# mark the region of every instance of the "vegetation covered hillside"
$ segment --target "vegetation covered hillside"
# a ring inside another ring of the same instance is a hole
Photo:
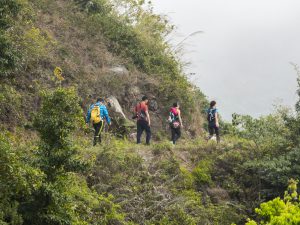
[[[192,134],[200,133],[200,126],[194,123],[202,124],[201,110],[205,105],[206,101],[204,95],[189,83],[182,72],[181,64],[164,38],[172,29],[165,19],[152,13],[151,7],[140,1],[63,1],[39,1],[13,0],[15,1],[3,1],[1,36],[1,88],[2,98],[0,116],[2,121],[14,122],[16,117],[21,120],[30,122],[32,112],[36,111],[39,104],[39,91],[55,87],[53,71],[57,66],[63,70],[62,86],[76,86],[80,97],[81,104],[85,108],[99,96],[105,97],[114,96],[118,99],[127,115],[131,117],[132,108],[143,95],[147,94],[153,102],[152,110],[154,127],[161,128],[166,111],[175,100],[181,102],[189,116],[185,119],[188,125],[188,129]]]
[[[281,107],[270,115],[259,118],[234,114],[232,123],[222,122],[222,140],[220,144],[205,141],[204,121],[202,111],[206,105],[206,100],[202,93],[189,82],[182,72],[182,65],[173,52],[171,46],[165,42],[165,36],[173,29],[166,19],[153,13],[150,4],[132,0],[76,0],[0,0],[0,121],[0,225],[100,225],[139,224],[154,225],[263,224],[300,224],[299,213],[300,201],[296,185],[300,176],[300,111],[297,102],[295,112]],[[122,107],[126,118],[122,118],[110,107],[115,126],[103,134],[103,144],[92,147],[92,133],[84,125],[84,116],[87,106],[99,96],[115,97]],[[134,131],[130,110],[145,93],[151,97],[150,106],[155,138],[151,146],[137,145],[127,135]],[[170,144],[165,128],[166,111],[175,100],[181,103],[186,133],[176,146]],[[63,73],[53,74],[54,69]]]

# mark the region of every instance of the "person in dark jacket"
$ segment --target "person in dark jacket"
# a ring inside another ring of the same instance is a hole
[[[137,144],[140,144],[141,142],[141,138],[143,131],[146,131],[146,144],[149,145],[150,145],[151,134],[151,130],[150,128],[151,124],[150,119],[148,108],[148,100],[147,96],[143,96],[142,101],[136,105],[134,111],[136,115],[137,121]]]
[[[210,103],[210,107],[207,111],[208,128],[209,132],[209,141],[216,133],[216,137],[218,144],[220,141],[220,132],[219,119],[219,115],[218,110],[216,107],[216,101],[211,101]]]

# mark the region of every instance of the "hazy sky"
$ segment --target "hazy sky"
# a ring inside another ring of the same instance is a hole
[[[173,24],[177,26],[177,32],[171,35],[172,43],[180,43],[185,37],[198,30],[205,32],[189,38],[184,42],[184,53],[183,60],[192,62],[186,69],[186,73],[195,73],[192,79],[210,99],[216,99],[222,116],[227,120],[231,119],[231,114],[234,112],[256,116],[267,114],[273,111],[273,105],[279,103],[284,105],[293,106],[297,100],[296,91],[297,87],[296,74],[289,62],[300,64],[300,0],[152,0],[155,12],[167,15]]]

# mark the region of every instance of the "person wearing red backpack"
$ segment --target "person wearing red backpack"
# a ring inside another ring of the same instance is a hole
[[[151,126],[150,118],[148,110],[148,100],[147,96],[143,96],[142,101],[136,105],[135,110],[134,108],[135,116],[134,118],[137,118],[137,144],[140,144],[141,142],[141,137],[144,130],[146,131],[146,144],[149,145],[150,145],[151,133],[150,124]]]
[[[180,107],[178,103],[174,103],[172,108],[171,108],[169,112],[169,116],[168,120],[170,124],[171,132],[171,136],[172,142],[175,146],[177,140],[181,137],[181,129],[183,126],[182,122],[181,115]]]

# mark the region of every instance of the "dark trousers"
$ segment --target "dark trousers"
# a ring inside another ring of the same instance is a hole
[[[210,137],[209,138],[209,139],[213,137],[214,134],[216,134],[217,142],[220,142],[220,131],[219,127],[218,127],[214,124],[210,124],[208,128]]]
[[[151,130],[149,125],[147,121],[143,120],[138,120],[137,123],[137,144],[140,144],[141,142],[141,137],[144,130],[146,131],[146,144],[150,145],[151,134]]]
[[[175,144],[177,140],[181,137],[181,131],[180,127],[176,128],[171,127],[171,136],[173,144]]]
[[[97,144],[97,140],[98,138],[100,144],[101,142],[101,134],[103,127],[104,124],[103,121],[100,122],[96,124],[93,124],[95,131],[94,136],[94,140],[93,144],[94,146]]]

